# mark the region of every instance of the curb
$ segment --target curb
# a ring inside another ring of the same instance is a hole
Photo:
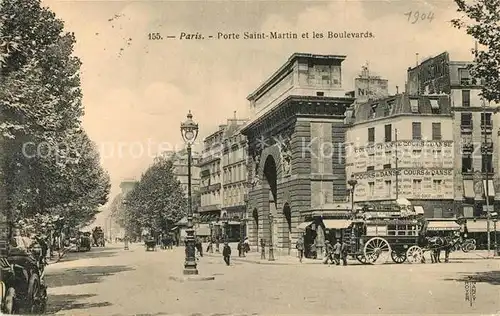
[[[273,261],[269,261],[266,259],[262,260],[262,259],[258,260],[254,259],[244,259],[240,257],[232,257],[231,259],[232,261],[248,263],[254,264],[269,265],[305,265],[316,264],[320,264],[323,262],[321,261],[303,262],[301,263],[297,261],[297,262],[281,262],[277,260]],[[215,257],[213,258],[219,257],[219,256],[212,254],[205,253],[204,255],[208,257]]]

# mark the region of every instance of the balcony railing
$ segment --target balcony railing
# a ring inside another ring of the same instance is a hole
[[[491,153],[493,150],[493,143],[483,143],[481,146],[481,151],[484,153]]]
[[[472,144],[464,144],[463,143],[462,148],[463,153],[472,153],[474,150],[474,145]]]

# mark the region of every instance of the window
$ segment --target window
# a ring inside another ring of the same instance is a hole
[[[437,99],[430,99],[431,108],[433,112],[434,113],[439,114],[439,110],[440,108],[439,103]]]
[[[466,68],[462,68],[464,69],[459,69],[459,78],[462,85],[469,85],[470,83],[470,73],[468,69]]]
[[[375,190],[374,192],[375,187],[375,183],[374,182],[370,182],[368,183],[369,187],[369,194],[370,196],[374,196]]]
[[[375,128],[373,127],[369,128],[368,129],[368,142],[370,143],[374,143],[375,141]]]
[[[470,107],[470,90],[462,90],[462,107]]]
[[[472,113],[461,113],[461,125],[462,127],[466,126],[467,127],[471,127],[472,125]]]
[[[421,123],[419,122],[413,122],[412,125],[412,139],[415,140],[420,140],[422,139],[421,130]]]
[[[440,149],[433,149],[433,158],[435,159],[442,158],[442,150]]]
[[[436,193],[441,193],[442,187],[442,180],[433,180],[433,191]]]
[[[483,154],[482,157],[482,172],[493,172],[492,163],[492,154],[490,153],[488,154]]]
[[[472,218],[473,216],[473,207],[471,206],[464,206],[463,210],[463,214],[465,218]]]
[[[392,183],[389,179],[388,181],[385,181],[385,190],[386,196],[391,196],[392,192],[391,191],[392,187]]]
[[[372,118],[376,118],[376,111],[378,104],[372,104],[371,107],[371,113],[370,117]]]
[[[491,126],[492,124],[491,118],[492,114],[493,113],[481,113],[481,124],[483,129],[485,124],[487,126]]]
[[[316,95],[319,96],[324,96],[324,92],[316,92]]]
[[[442,208],[434,208],[434,218],[442,218],[443,216]]]
[[[390,169],[391,168],[391,164],[389,163],[390,164],[385,164],[383,165],[383,169]]]
[[[392,112],[393,107],[394,105],[394,101],[392,100],[390,101],[388,101],[384,109],[384,116],[387,116],[391,114]]]
[[[374,170],[374,166],[368,166],[367,169],[367,171],[373,171]]]
[[[441,130],[441,123],[432,123],[432,140],[440,140],[442,139]]]
[[[385,142],[391,142],[392,140],[392,126],[391,124],[387,124],[386,126],[385,124]]]
[[[419,111],[419,102],[418,104],[419,100],[417,99],[410,99],[410,105],[412,114],[413,113],[418,113]]]
[[[472,172],[472,157],[470,156],[462,156],[462,172]]]
[[[414,179],[413,182],[413,192],[416,193],[421,192],[422,188],[422,180],[420,179]]]

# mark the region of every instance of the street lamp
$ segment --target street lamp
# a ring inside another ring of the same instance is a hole
[[[127,229],[125,228],[124,245],[124,250],[129,250],[129,239]],[[126,199],[123,199],[122,204],[124,206],[126,206],[128,202],[127,201]]]
[[[355,188],[357,184],[357,180],[356,180],[353,178],[351,178],[348,182],[348,183],[351,187],[350,194],[351,192],[351,214],[354,219],[355,214],[354,203],[354,194]]]
[[[213,253],[213,243],[214,239],[213,234],[213,226],[214,226],[212,222],[209,223],[210,231],[210,237],[209,244],[210,242],[209,252],[212,253]]]
[[[273,235],[273,216],[270,212],[269,214],[270,234],[269,256],[268,261],[273,261],[275,260],[274,256]]]
[[[195,245],[193,223],[192,198],[191,189],[191,148],[198,134],[198,125],[193,121],[191,112],[189,111],[186,122],[181,123],[181,135],[187,147],[188,163],[188,214],[187,218],[188,220],[186,234],[186,255],[183,274],[185,275],[197,275],[198,273],[195,255]]]

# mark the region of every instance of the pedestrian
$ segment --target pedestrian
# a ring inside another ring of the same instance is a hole
[[[209,239],[208,245],[206,249],[206,252],[213,252],[212,250],[213,246],[213,242],[212,239]]]
[[[261,254],[261,259],[265,259],[265,247],[266,245],[264,239],[261,238],[260,240]]]
[[[224,244],[223,251],[223,257],[226,264],[228,267],[230,264],[231,249],[228,243],[229,242],[225,242]]]
[[[304,241],[302,236],[300,236],[297,241],[296,244],[296,248],[298,252],[298,255],[300,263],[302,263],[303,256],[304,252]]]
[[[238,243],[237,247],[238,251],[238,256],[241,257],[242,257],[243,251],[243,242],[240,240]]]
[[[203,248],[201,240],[197,237],[196,236],[195,245],[195,246],[198,252],[200,257],[203,257]]]
[[[334,257],[333,259],[334,249],[332,245],[331,244],[329,240],[325,241],[325,245],[326,257],[324,263],[325,264],[327,264],[334,263]],[[329,262],[330,260],[330,263]]]
[[[243,256],[250,251],[250,248],[249,241],[248,237],[245,237],[244,242],[243,252]]]
[[[219,236],[216,236],[216,241],[215,239],[216,243],[216,252],[220,252],[219,249],[220,239],[219,241]]]
[[[344,266],[348,265],[347,264],[348,246],[344,239],[341,245],[341,258]]]
[[[335,245],[333,247],[334,253],[334,257],[335,263],[336,265],[340,265],[340,261],[341,251],[342,246],[339,240],[337,238]]]

